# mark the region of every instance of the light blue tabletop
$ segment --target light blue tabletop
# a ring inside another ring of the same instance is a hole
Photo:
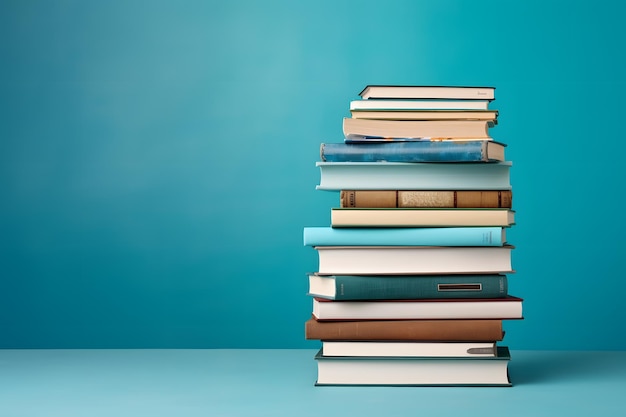
[[[315,387],[316,365],[313,350],[0,350],[0,417],[41,416],[87,417],[162,416],[292,416],[431,416],[573,416],[626,415],[626,352],[511,351],[510,376],[514,386],[510,388],[426,387]]]

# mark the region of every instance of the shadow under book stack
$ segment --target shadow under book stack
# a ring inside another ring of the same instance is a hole
[[[313,305],[312,317],[305,323],[305,339],[321,341],[321,348],[315,357],[318,373],[315,385],[510,386],[508,367],[511,352],[503,345],[503,320],[522,319],[522,299],[508,293],[508,274],[513,273],[511,262],[512,246],[506,241],[506,230],[514,224],[510,178],[511,162],[505,159],[505,144],[490,137],[490,128],[497,124],[498,110],[488,109],[495,96],[494,87],[409,86],[368,85],[350,105],[351,116],[343,119],[344,140],[339,143],[322,143],[320,151],[320,182],[316,189],[338,192],[338,207],[331,208],[329,227],[304,227],[304,245],[314,247],[319,258],[318,271],[309,273],[309,292]]]

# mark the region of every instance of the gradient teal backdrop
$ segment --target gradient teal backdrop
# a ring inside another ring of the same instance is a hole
[[[583,1],[234,1],[0,1],[0,348],[314,348],[319,343],[304,340],[304,322],[312,313],[305,273],[316,269],[316,253],[302,244],[302,227],[329,225],[329,209],[339,203],[337,194],[316,190],[320,142],[342,141],[341,119],[349,114],[348,105],[366,84],[495,85],[500,124],[491,131],[494,138],[508,144],[517,223],[509,233],[516,273],[510,277],[511,293],[524,298],[525,320],[506,323],[506,344],[515,349],[626,349],[623,300],[626,287],[623,206],[625,145],[623,103],[626,92],[623,19],[626,9],[621,3]]]

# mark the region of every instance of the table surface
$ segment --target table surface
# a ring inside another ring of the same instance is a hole
[[[315,351],[308,349],[231,350],[227,349],[188,350],[115,350],[0,350],[0,416],[78,416],[82,417],[167,416],[299,416],[392,416],[405,415],[438,416],[478,416],[499,415],[528,417],[555,416],[626,415],[626,407],[622,400],[626,395],[626,351],[511,351],[510,376],[514,387],[315,387],[316,363],[313,358]]]

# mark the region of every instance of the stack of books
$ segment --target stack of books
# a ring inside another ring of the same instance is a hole
[[[322,341],[316,357],[318,373],[316,385],[511,386],[508,374],[509,350],[500,344],[504,337],[503,320],[522,319],[522,299],[508,293],[508,275],[512,273],[511,256],[514,247],[507,242],[506,231],[515,223],[510,180],[511,162],[505,158],[505,144],[490,137],[490,130],[497,122],[498,111],[487,108],[495,98],[492,87],[402,86],[369,86],[359,93],[361,98],[350,103],[351,116],[343,119],[344,140],[339,143],[322,143],[318,163],[321,177],[317,189],[339,192],[338,206],[330,209],[330,226],[304,228],[304,244],[315,249],[319,257],[318,270],[309,274],[309,292],[313,305],[312,316],[305,324],[305,339]]]

